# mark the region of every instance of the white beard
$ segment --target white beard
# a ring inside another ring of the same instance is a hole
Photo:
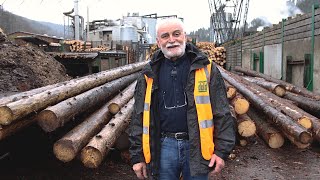
[[[185,53],[186,43],[184,40],[182,44],[178,43],[171,44],[167,44],[166,47],[162,47],[161,45],[161,50],[166,58],[170,59],[182,57],[181,56]],[[176,46],[178,45],[180,46],[173,49],[175,50],[171,50],[170,47],[172,46]]]

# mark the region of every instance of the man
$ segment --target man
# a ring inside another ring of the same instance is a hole
[[[208,179],[209,172],[214,169],[213,173],[219,173],[225,164],[225,161],[235,144],[235,138],[234,121],[230,113],[229,105],[226,96],[226,92],[223,80],[216,66],[209,61],[207,57],[191,44],[186,44],[186,35],[183,22],[176,18],[170,18],[159,21],[156,27],[157,35],[157,44],[160,49],[154,54],[150,63],[143,69],[138,81],[135,92],[135,103],[130,126],[129,138],[131,144],[130,148],[131,160],[133,164],[133,169],[139,179],[144,179],[151,176],[152,179],[171,180],[179,179],[180,174],[185,180],[192,179],[197,180]]]

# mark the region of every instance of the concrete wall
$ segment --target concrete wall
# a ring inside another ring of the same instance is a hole
[[[242,52],[241,60],[242,67],[250,69],[253,69],[253,55],[255,52],[259,58],[260,51],[264,51],[264,73],[272,76],[276,78],[285,80],[287,79],[286,74],[291,72],[287,70],[287,57],[291,55],[293,63],[290,66],[292,71],[291,76],[292,84],[300,86],[304,86],[305,64],[305,54],[311,54],[311,38],[313,34],[315,41],[314,53],[313,86],[314,92],[320,93],[320,8],[315,10],[314,19],[314,26],[312,24],[313,14],[310,13],[302,15],[298,15],[294,17],[290,17],[270,27],[264,28],[263,31],[255,33],[232,42],[226,42],[225,47],[228,55],[229,50]],[[233,56],[227,56],[227,61],[235,61]],[[259,61],[255,61],[256,69],[259,72]],[[231,71],[234,67],[229,62]],[[234,42],[239,42],[241,43],[236,46]],[[314,27],[314,34],[312,32],[312,27]],[[301,62],[294,62],[299,61]]]

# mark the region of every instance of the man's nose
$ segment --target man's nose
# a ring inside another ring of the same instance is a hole
[[[176,38],[174,36],[170,35],[169,38],[169,42],[175,42]]]

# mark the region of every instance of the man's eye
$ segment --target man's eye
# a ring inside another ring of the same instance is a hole
[[[180,36],[181,33],[179,32],[175,33],[174,32],[174,36],[177,36],[175,37]]]
[[[168,35],[162,35],[161,38],[166,39],[164,38],[168,38]]]

